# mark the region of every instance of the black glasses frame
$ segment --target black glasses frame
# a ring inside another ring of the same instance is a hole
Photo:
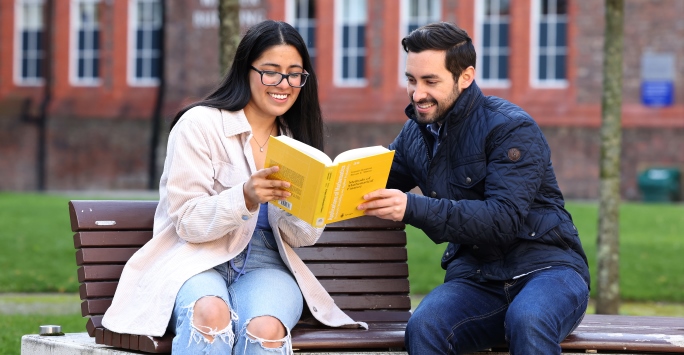
[[[263,85],[268,86],[276,86],[281,83],[284,78],[287,82],[291,87],[297,88],[301,88],[305,85],[310,74],[305,72],[301,73],[285,74],[279,72],[264,70],[260,70],[251,65],[251,68],[253,70],[260,74],[261,81]],[[269,74],[276,74],[281,75],[280,80],[273,84],[267,84],[263,82],[263,77],[264,73]],[[298,75],[302,77],[302,84],[298,86],[292,85],[289,80],[290,76],[294,76]]]

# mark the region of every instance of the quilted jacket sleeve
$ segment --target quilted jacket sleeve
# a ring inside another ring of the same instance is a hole
[[[409,194],[404,222],[420,228],[436,243],[449,242],[460,244],[478,244],[501,245],[510,243],[514,240],[523,224],[542,182],[544,174],[550,160],[550,152],[540,129],[531,119],[518,119],[509,121],[493,129],[489,134],[487,141],[484,192],[480,199],[451,200],[446,198],[438,199],[413,194]],[[449,183],[449,177],[435,180]],[[520,152],[519,158],[509,152]]]

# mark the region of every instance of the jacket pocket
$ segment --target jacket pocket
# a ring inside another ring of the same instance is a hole
[[[523,239],[530,240],[549,245],[553,245],[565,249],[569,249],[571,246],[571,237],[565,235],[566,233],[559,227],[564,224],[560,218],[555,212],[545,213],[544,214],[531,212],[528,216],[522,229],[518,235],[519,238]]]
[[[218,192],[235,186],[245,182],[249,179],[249,175],[248,175],[246,170],[229,163],[219,161],[221,162],[214,162],[213,164],[214,172],[215,188],[217,184],[223,188],[217,189]]]
[[[467,161],[452,168],[450,173],[449,182],[452,196],[461,199],[466,199],[481,200],[483,197],[484,186],[486,174],[486,160],[482,157],[478,156],[473,159],[464,159]]]

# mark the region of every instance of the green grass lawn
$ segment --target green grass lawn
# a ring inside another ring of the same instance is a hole
[[[68,207],[69,198],[57,196],[30,194],[14,194],[0,193],[0,243],[3,247],[0,253],[0,286],[0,292],[76,292],[78,288],[73,237],[70,226]]]

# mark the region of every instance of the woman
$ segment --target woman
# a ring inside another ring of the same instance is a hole
[[[362,323],[356,323],[341,311],[291,248],[314,244],[322,231],[273,206],[269,206],[268,201],[286,198],[288,182],[266,179],[279,167],[263,168],[270,135],[286,134],[315,147],[322,148],[322,120],[317,94],[317,82],[305,44],[295,29],[284,22],[266,21],[251,27],[239,44],[233,64],[219,87],[205,99],[180,111],[173,120],[164,169],[160,183],[160,201],[155,214],[153,238],[130,259],[125,268],[112,303],[102,321],[106,328],[121,333],[160,336],[168,329],[174,333],[173,352],[180,354],[229,354],[292,353],[290,330],[297,322],[302,312],[304,298],[312,314],[322,323],[333,326],[353,325],[367,327]]]

